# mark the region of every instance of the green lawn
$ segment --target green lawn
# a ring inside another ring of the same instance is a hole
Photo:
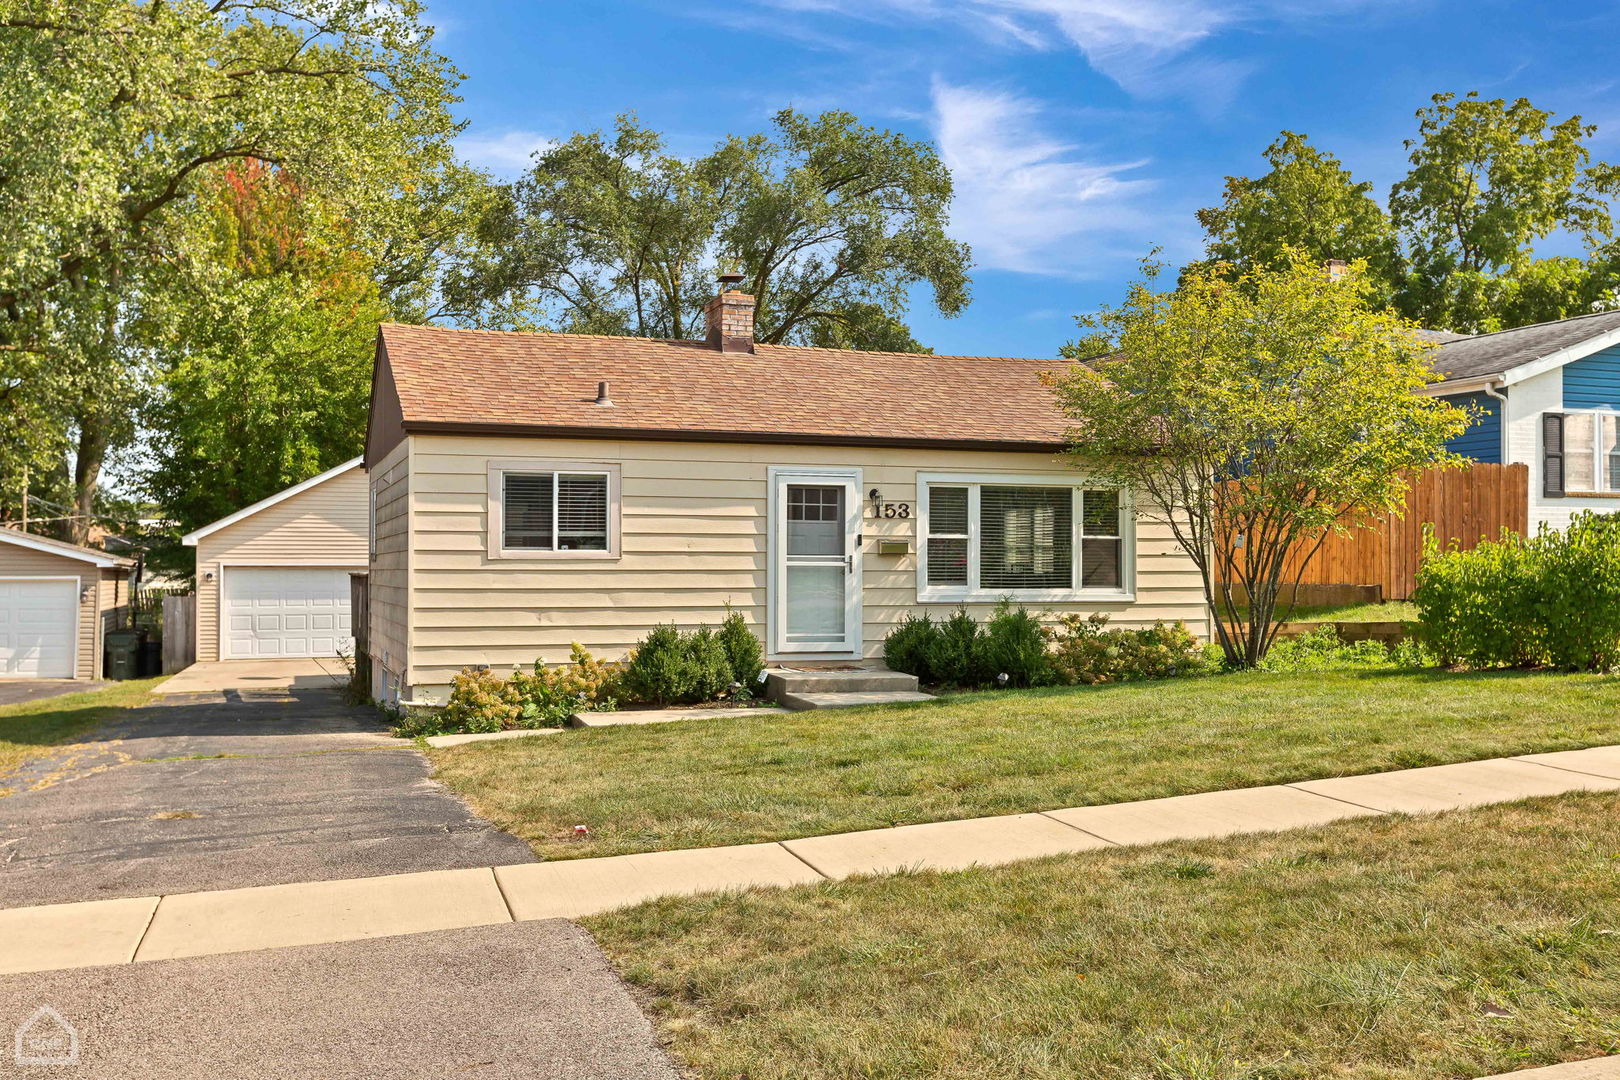
[[[543,858],[563,858],[754,842],[912,823],[1112,802],[1620,742],[1620,678],[1506,672],[1475,674],[1382,671],[1289,675],[1253,673],[1151,683],[964,695],[915,706],[684,721],[672,724],[575,731],[541,738],[471,744],[432,752],[437,776],[498,826],[526,839]],[[589,840],[572,839],[577,824],[590,826]]]
[[[1580,795],[1426,818],[1388,818],[1291,833],[1078,855],[947,874],[918,873],[792,889],[658,901],[583,921],[631,982],[646,992],[672,1048],[706,1080],[990,1080],[1431,1080],[1473,1077],[1620,1051],[1620,797]]]
[[[1417,606],[1408,601],[1384,601],[1386,602],[1333,606],[1297,606],[1289,616],[1291,622],[1412,622],[1418,620]]]
[[[163,680],[156,678],[119,682],[105,689],[67,695],[0,707],[0,793],[4,793],[4,776],[28,760],[44,753],[51,747],[70,741],[120,710],[146,704],[150,698],[150,690]]]

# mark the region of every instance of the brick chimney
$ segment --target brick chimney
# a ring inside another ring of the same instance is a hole
[[[755,297],[735,291],[745,275],[729,272],[719,275],[722,286],[722,291],[705,305],[706,343],[722,352],[753,352]]]

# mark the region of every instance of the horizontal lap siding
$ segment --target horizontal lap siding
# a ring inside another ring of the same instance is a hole
[[[94,679],[99,675],[99,627],[101,604],[111,595],[100,587],[102,571],[89,563],[44,552],[25,549],[12,544],[0,544],[0,577],[75,578],[79,592],[77,627],[77,656],[75,678]]]
[[[574,640],[605,659],[621,658],[652,626],[672,622],[687,627],[720,619],[727,605],[742,613],[762,639],[766,614],[768,466],[804,465],[861,467],[863,494],[876,486],[886,501],[916,504],[917,472],[1048,472],[1073,476],[1048,455],[759,445],[411,436],[410,453],[412,523],[410,557],[410,681],[416,699],[440,698],[451,676],[464,666],[486,664],[503,671],[535,661],[564,662]],[[486,555],[487,477],[490,459],[528,459],[616,464],[622,468],[621,555],[620,559],[492,560]],[[862,523],[865,654],[879,657],[886,632],[912,610],[948,614],[954,605],[916,604],[915,519],[867,519]],[[1163,527],[1143,520],[1138,526],[1137,601],[1059,608],[1110,613],[1118,626],[1182,619],[1201,637],[1208,630],[1198,573]],[[878,538],[907,538],[912,554],[894,557],[875,554]],[[380,605],[374,564],[373,605]],[[981,619],[992,605],[972,606]]]
[[[368,500],[365,470],[356,467],[200,539],[197,550],[197,661],[211,661],[219,659],[220,566],[239,561],[268,565],[313,565],[363,567],[367,561]],[[215,575],[212,581],[205,580],[209,571]]]
[[[388,672],[395,685],[404,672],[408,651],[409,569],[409,533],[410,481],[407,443],[400,443],[371,473],[371,487],[375,494],[376,538],[369,571],[369,649],[374,662],[374,697],[386,698],[382,673]]]

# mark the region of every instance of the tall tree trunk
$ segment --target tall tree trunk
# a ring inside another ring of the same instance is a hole
[[[73,479],[75,516],[69,524],[69,536],[73,542],[83,544],[88,541],[90,528],[93,522],[95,496],[107,449],[107,429],[101,418],[93,413],[87,413],[76,418],[79,433]]]

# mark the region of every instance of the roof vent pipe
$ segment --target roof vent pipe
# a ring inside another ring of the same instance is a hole
[[[607,381],[600,381],[598,384],[598,392],[594,404],[603,407],[613,407],[614,403],[609,396],[609,385]]]

